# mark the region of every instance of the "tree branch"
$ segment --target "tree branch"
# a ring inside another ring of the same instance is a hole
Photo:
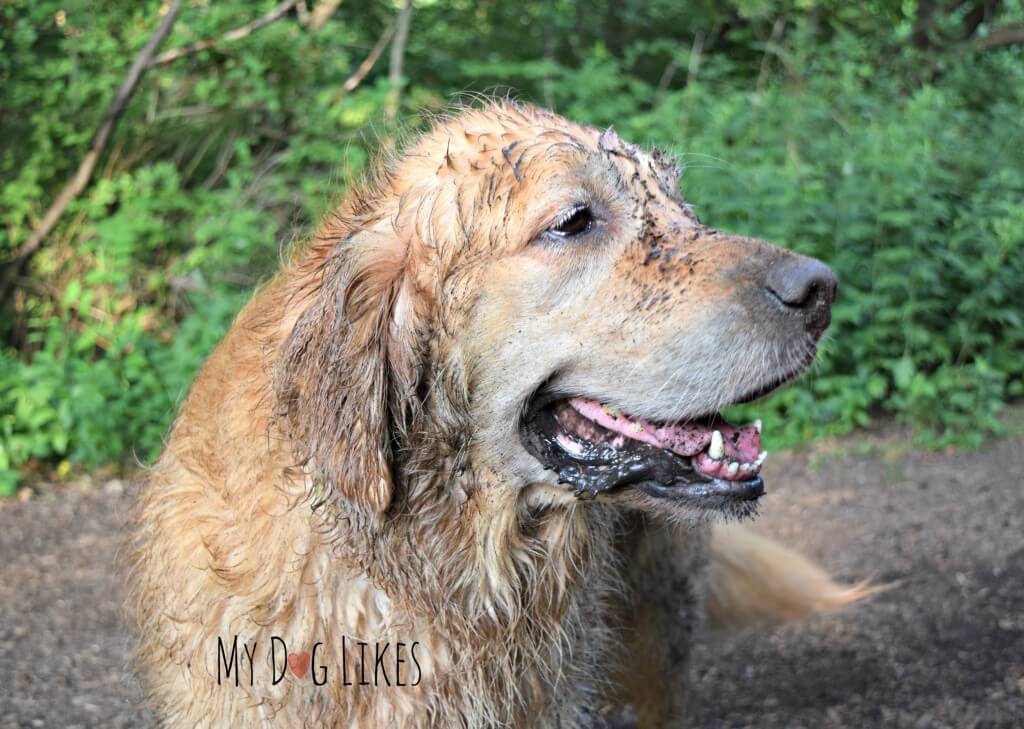
[[[188,55],[212,48],[219,44],[239,40],[272,23],[285,16],[296,4],[297,0],[285,0],[274,8],[258,18],[234,29],[217,38],[205,39],[173,49],[167,51],[149,60],[149,67],[166,64]]]
[[[705,33],[699,30],[695,35],[688,61],[686,82],[686,86],[696,83],[701,63],[705,40]]]
[[[317,31],[321,29],[335,12],[342,3],[343,0],[322,0],[316,6],[309,17],[308,24],[309,29],[313,31]]]
[[[405,49],[407,44],[412,12],[412,0],[405,0],[403,8],[397,18],[397,25],[395,37],[391,48],[389,78],[392,87],[386,102],[386,113],[389,119],[394,119],[397,114],[401,91],[400,87]]]
[[[1015,25],[996,29],[990,32],[987,36],[977,39],[973,44],[975,49],[983,51],[992,50],[1020,44],[1024,44],[1024,25]]]
[[[88,152],[81,162],[74,176],[70,179],[35,227],[29,237],[15,252],[13,258],[4,269],[0,285],[0,310],[5,307],[13,288],[13,282],[52,231],[67,207],[87,186],[117,124],[157,50],[169,33],[179,13],[181,0],[170,0],[163,18],[153,35],[136,56],[124,80],[118,89],[94,137]]]
[[[696,31],[689,55],[688,60],[686,86],[696,81],[696,75],[698,71],[705,38],[705,31]],[[665,68],[662,73],[656,88],[656,96],[661,97],[668,91],[671,83],[679,69],[680,64],[678,58],[673,58]]]
[[[765,45],[765,50],[762,59],[756,86],[758,92],[762,91],[766,83],[771,64],[771,56],[778,53],[778,46],[785,28],[785,19],[780,16],[774,23],[769,37]]]
[[[989,23],[1001,6],[1001,0],[983,0],[974,4],[964,16],[962,20],[962,38],[965,40],[970,39],[975,33],[982,23]]]
[[[933,30],[934,18],[937,8],[935,0],[918,0],[916,16],[913,25],[911,35],[911,41],[913,45],[919,49],[924,50],[930,48],[932,44],[931,34]]]
[[[396,24],[393,20],[385,29],[368,55],[344,83],[342,96],[356,89],[376,63],[391,40],[396,30]]]

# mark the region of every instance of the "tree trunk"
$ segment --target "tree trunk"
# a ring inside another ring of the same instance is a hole
[[[412,6],[412,0],[405,0],[404,6],[398,17],[395,36],[391,46],[389,78],[391,89],[387,100],[386,111],[388,118],[392,120],[397,117],[401,93],[402,76],[404,56],[411,22]]]

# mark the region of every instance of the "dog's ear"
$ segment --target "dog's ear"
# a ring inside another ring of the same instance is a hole
[[[347,500],[370,513],[381,514],[389,508],[393,493],[394,448],[410,422],[419,372],[415,303],[406,272],[408,249],[390,228],[387,232],[364,230],[331,245],[320,239],[310,251],[311,263],[297,266],[302,282],[294,304],[307,306],[279,351],[273,376],[277,415],[308,473]]]

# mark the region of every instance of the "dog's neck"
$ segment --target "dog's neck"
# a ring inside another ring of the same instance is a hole
[[[564,692],[584,693],[573,702],[588,705],[605,688],[594,681],[604,673],[595,669],[611,642],[609,607],[612,595],[622,593],[616,547],[619,518],[612,509],[592,503],[534,510],[527,507],[518,490],[503,484],[492,470],[465,463],[454,469],[438,462],[432,473],[419,472],[399,490],[401,495],[387,516],[372,523],[342,516],[335,521],[336,545],[339,555],[360,555],[359,569],[375,584],[388,586],[388,599],[416,629],[425,631],[427,644],[445,643],[437,652],[458,657],[456,673],[469,695],[487,696],[486,685],[475,686],[470,676],[494,685],[518,686],[523,695],[505,698],[499,712],[507,712],[511,704],[523,711],[552,711],[550,686],[559,685]]]

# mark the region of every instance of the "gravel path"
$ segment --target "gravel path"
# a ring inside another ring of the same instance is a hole
[[[698,651],[693,694],[695,728],[813,729],[882,727],[984,729],[1024,727],[1024,457],[1024,439],[999,440],[977,453],[896,453],[889,438],[865,450],[860,439],[776,457],[765,470],[769,491],[758,528],[819,558],[840,576],[852,580],[868,575],[901,585],[860,608],[804,625],[708,641]],[[121,594],[115,560],[133,495],[114,485],[90,492],[65,488],[21,503],[0,504],[0,729],[36,727],[152,727],[152,719],[139,705],[140,688],[125,669],[129,640],[119,609]]]

